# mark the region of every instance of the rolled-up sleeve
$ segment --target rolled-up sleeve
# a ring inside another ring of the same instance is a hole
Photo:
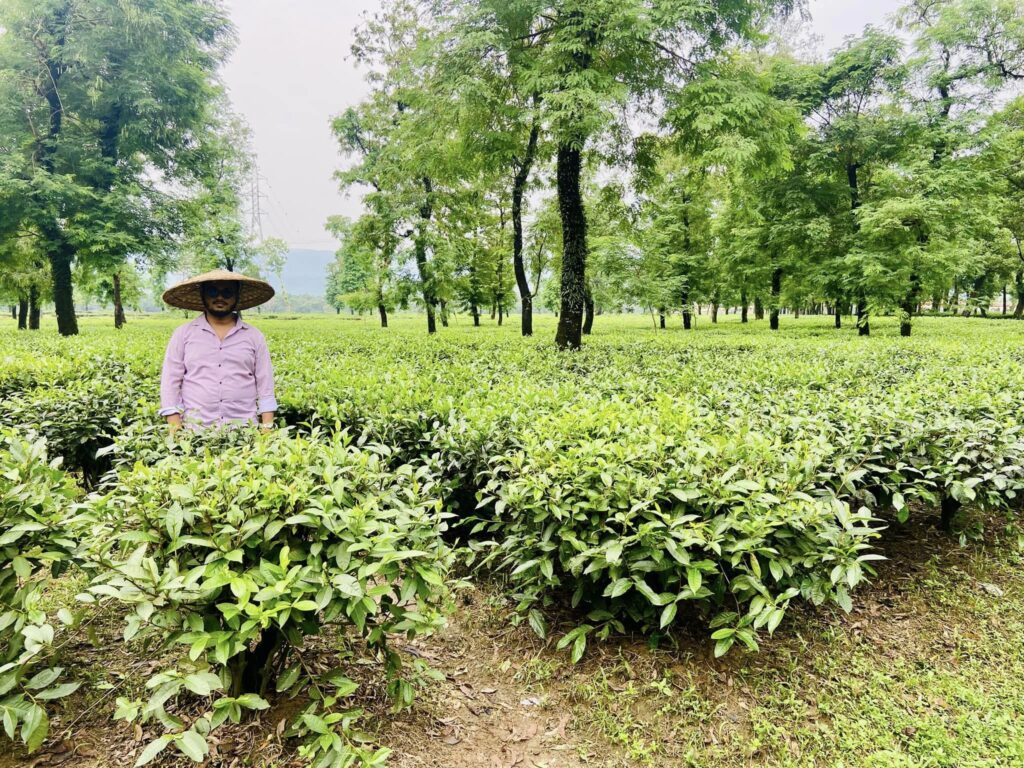
[[[265,339],[261,334],[256,343],[255,375],[257,390],[257,414],[275,412],[278,408],[275,396],[275,390],[272,366],[268,346]]]
[[[184,411],[181,394],[182,384],[185,372],[184,355],[184,327],[174,331],[167,347],[161,373],[160,404],[159,416],[165,416]]]

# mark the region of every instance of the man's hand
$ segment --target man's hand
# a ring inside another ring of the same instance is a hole
[[[266,412],[260,414],[260,431],[267,432],[274,428],[274,412]]]
[[[176,413],[165,416],[169,427],[170,434],[174,434],[182,427],[182,421],[181,414]]]

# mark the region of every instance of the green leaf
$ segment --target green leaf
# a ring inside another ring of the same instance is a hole
[[[511,573],[512,577],[513,576],[520,574],[536,566],[540,562],[536,559],[532,559],[519,564]]]
[[[540,638],[545,639],[547,635],[547,626],[543,614],[537,609],[530,609],[528,616],[528,621],[530,626],[533,630]]]
[[[298,679],[301,669],[300,664],[295,664],[285,670],[278,678],[276,686],[276,691],[280,693],[289,690],[295,683]]]
[[[607,562],[612,565],[620,563],[623,546],[621,542],[616,542],[608,547],[605,551],[605,558]]]
[[[82,683],[79,682],[68,682],[60,685],[54,688],[47,689],[36,696],[37,699],[48,700],[52,700],[62,698],[69,695],[78,689]]]
[[[734,643],[734,637],[731,635],[728,637],[723,638],[717,641],[714,648],[714,654],[715,658],[719,658],[729,651]]]
[[[700,497],[703,493],[697,488],[672,488],[669,492],[679,500],[684,503]]]
[[[36,751],[46,739],[49,729],[49,721],[45,711],[40,705],[31,705],[22,725],[21,736],[22,740],[26,745],[29,753]]]
[[[139,756],[135,764],[135,768],[148,764],[161,752],[165,749],[170,742],[172,737],[171,735],[164,735],[149,743]]]
[[[619,578],[612,582],[605,590],[604,595],[614,599],[620,597],[628,592],[633,586],[633,581],[628,578]]]
[[[702,584],[702,574],[699,569],[692,567],[688,567],[686,570],[688,587],[690,588],[691,592],[696,593],[700,588]]]
[[[580,633],[576,638],[573,644],[573,648],[571,654],[571,661],[575,664],[581,659],[585,651],[587,642],[586,633]]]
[[[677,602],[672,602],[665,606],[661,614],[660,621],[660,628],[664,628],[673,622],[677,613]]]
[[[30,562],[25,558],[21,556],[15,556],[11,561],[11,566],[16,574],[22,579],[27,579],[31,577],[32,573],[32,567]]]
[[[192,729],[183,733],[175,740],[175,744],[180,751],[195,762],[201,762],[209,752],[209,747],[205,738]]]
[[[35,690],[47,687],[60,677],[63,671],[62,667],[55,667],[42,670],[31,678],[26,684],[26,687],[31,690]]]
[[[269,708],[269,703],[264,699],[258,695],[249,693],[250,694],[243,694],[237,698],[237,703],[244,708],[252,710],[263,710]]]
[[[213,673],[207,672],[198,672],[186,676],[183,680],[184,686],[189,690],[199,696],[207,696],[216,690],[221,690],[223,686],[219,677]]]
[[[540,561],[540,569],[543,576],[549,580],[553,579],[554,573],[552,561],[548,558],[546,558]]]

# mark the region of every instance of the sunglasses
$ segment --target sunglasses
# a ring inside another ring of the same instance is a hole
[[[202,290],[205,297],[211,299],[215,299],[219,296],[228,299],[235,298],[238,294],[237,287],[233,286],[223,288],[219,288],[214,285],[204,285]]]

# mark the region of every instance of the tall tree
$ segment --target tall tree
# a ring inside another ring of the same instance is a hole
[[[72,262],[96,253],[123,259],[131,252],[142,252],[166,242],[166,233],[152,215],[156,187],[189,177],[190,165],[185,158],[202,131],[219,90],[215,72],[228,52],[232,33],[225,14],[215,2],[159,0],[143,5],[105,0],[11,0],[0,7],[0,25],[7,31],[0,39],[0,62],[7,90],[3,98],[17,101],[21,122],[5,120],[0,135],[13,136],[25,161],[19,172],[29,185],[29,208],[25,214],[38,232],[51,269],[58,328],[63,335],[77,333],[72,284]]]

